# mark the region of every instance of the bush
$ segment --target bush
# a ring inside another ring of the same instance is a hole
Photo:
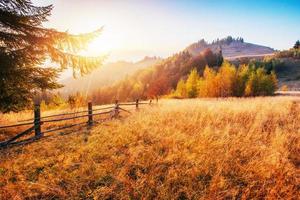
[[[69,101],[67,101],[71,109],[78,107],[84,106],[85,105],[87,101],[86,97],[82,96],[84,95],[80,93],[77,93],[73,95],[69,95],[68,100]]]

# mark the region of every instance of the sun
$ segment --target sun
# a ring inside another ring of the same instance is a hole
[[[89,44],[86,50],[86,54],[93,56],[99,56],[97,55],[107,54],[111,52],[112,51],[117,48],[117,44],[118,43],[114,42],[113,38],[110,37],[106,35],[101,35],[98,37]]]

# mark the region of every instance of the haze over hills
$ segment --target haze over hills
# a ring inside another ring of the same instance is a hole
[[[123,79],[128,75],[131,75],[135,72],[141,69],[152,66],[163,60],[162,58],[156,57],[148,57],[146,56],[143,60],[136,62],[120,61],[112,63],[109,63],[98,69],[92,72],[91,74],[75,79],[71,77],[61,81],[62,84],[66,86],[59,90],[64,94],[69,94],[77,92],[90,92],[101,87],[111,85],[117,81]],[[249,43],[244,42],[244,38],[233,38],[229,36],[223,39],[218,39],[210,43],[207,42],[203,39],[197,42],[190,45],[182,51],[186,51],[194,57],[199,55],[203,51],[208,48],[217,54],[221,49],[224,58],[229,60],[238,58],[243,57],[261,57],[267,55],[273,54],[275,52],[272,48],[260,45]]]
[[[100,87],[107,86],[112,84],[118,80],[122,79],[129,75],[130,75],[138,70],[156,64],[163,59],[159,57],[150,57],[146,56],[145,58],[137,62],[133,62],[121,61],[109,63],[106,64],[100,68],[85,76],[76,78],[70,77],[61,81],[64,87],[58,90],[64,94],[69,94],[77,92],[89,92]]]

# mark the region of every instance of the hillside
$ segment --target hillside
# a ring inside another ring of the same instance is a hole
[[[164,59],[153,57],[146,57],[142,60],[136,63],[123,61],[112,63],[107,64],[101,68],[96,70],[89,75],[82,77],[77,78],[79,79],[69,78],[61,82],[65,87],[60,90],[63,94],[68,94],[73,93],[77,91],[85,92],[89,93],[103,87],[113,85],[116,81],[124,79],[128,74],[128,76],[132,75],[139,70],[154,66],[154,65],[158,64],[158,66],[165,66],[166,64],[159,64],[162,61],[165,61],[162,63],[168,63],[168,60],[176,59],[172,59],[178,55],[176,54],[168,58]],[[200,53],[209,48],[215,53],[218,53],[221,47],[222,51],[222,55],[227,59],[236,59],[242,57],[259,57],[272,54],[274,53],[274,50],[271,48],[263,46],[250,43],[246,43],[242,38],[235,39],[229,36],[229,37],[209,43],[204,40],[203,39],[196,43],[190,45],[182,52],[187,52],[198,60]],[[183,70],[178,65],[177,68]],[[175,64],[177,62],[173,62],[171,65]],[[187,74],[182,74],[183,77]],[[187,62],[186,65],[190,65]]]
[[[207,50],[202,53],[196,56],[192,56],[189,52],[185,51],[175,54],[164,60],[155,65],[149,67],[138,71],[132,75],[110,86],[104,87],[100,87],[91,94],[91,99],[95,102],[99,104],[104,103],[109,103],[113,102],[117,99],[121,101],[133,101],[137,98],[142,99],[156,98],[155,97],[167,94],[177,87],[176,86],[179,80],[187,77],[187,76],[193,68],[197,69],[199,73],[202,73],[207,65],[211,67],[215,66],[219,66],[221,63],[222,57],[219,53],[214,53],[210,50]]]
[[[144,107],[127,118],[106,122],[91,129],[76,130],[72,133],[64,136],[58,134],[51,138],[46,138],[26,146],[3,150],[0,155],[0,199],[182,199],[297,199],[299,195],[299,169],[300,159],[299,155],[300,115],[299,99],[279,97],[269,97],[267,98],[240,98],[200,100],[161,100],[158,105],[151,108]]]
[[[223,56],[228,60],[230,60],[242,57],[259,57],[272,54],[275,52],[272,48],[260,45],[244,42],[244,38],[239,38],[235,39],[230,36],[226,38],[222,39],[218,39],[210,43],[207,42],[203,39],[187,47],[186,50],[193,55],[197,55],[204,50],[208,48],[215,52],[219,51],[221,48]]]
[[[158,57],[147,57],[137,62],[132,62],[120,61],[106,64],[100,68],[95,70],[91,74],[76,78],[70,77],[61,81],[64,87],[58,91],[64,94],[69,94],[77,92],[86,92],[88,93],[100,87],[101,87],[113,84],[113,83],[126,77],[127,76],[132,74],[138,70],[159,63],[162,59]]]

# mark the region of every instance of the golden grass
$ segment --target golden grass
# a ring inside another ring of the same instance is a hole
[[[186,100],[162,100],[160,105],[142,109],[138,112],[126,118],[104,123],[90,130],[84,129],[73,134],[45,139],[23,147],[18,147],[0,151],[0,199],[145,199],[297,199],[300,195],[299,185],[300,147],[299,135],[300,131],[300,104],[296,98],[286,97],[267,97],[269,98]]]

